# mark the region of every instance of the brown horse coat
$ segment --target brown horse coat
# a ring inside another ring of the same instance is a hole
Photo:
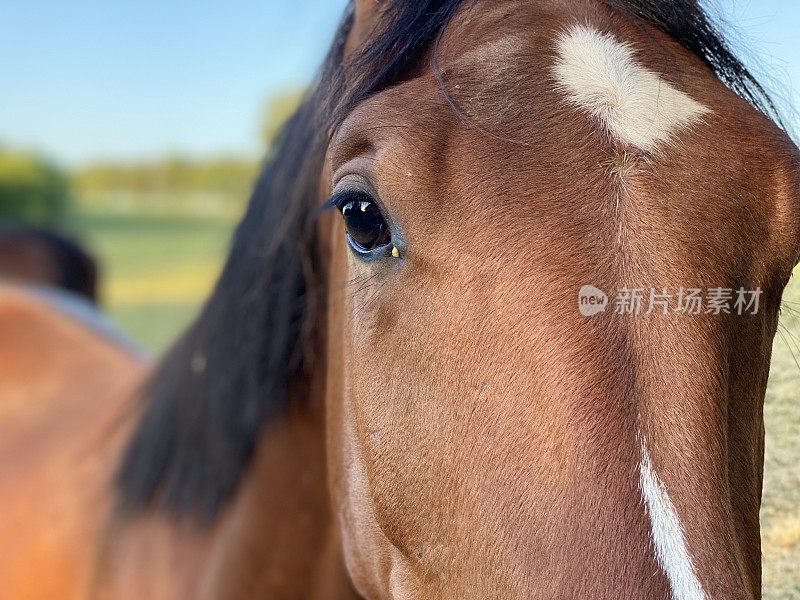
[[[554,0],[542,3],[441,0],[379,3],[359,0],[341,28],[315,91],[288,124],[256,188],[219,284],[196,323],[165,358],[145,389],[147,401],[116,478],[120,510],[84,499],[107,483],[108,471],[100,467],[83,481],[71,477],[36,490],[4,488],[21,516],[11,535],[25,548],[39,537],[54,492],[83,499],[68,528],[91,542],[101,558],[63,566],[63,591],[88,580],[105,597],[334,598],[362,597],[428,600],[472,598],[750,600],[760,597],[759,505],[763,462],[762,406],[780,299],[800,251],[799,153],[787,136],[766,115],[770,102],[692,0]],[[756,315],[704,312],[683,318],[654,312],[584,316],[577,310],[577,292],[588,282],[604,289],[704,287],[755,288],[764,294]],[[40,413],[13,456],[47,447],[19,476],[38,486],[59,443],[72,448],[74,429],[52,443]],[[48,340],[38,319],[58,321],[45,313],[27,324],[39,346],[8,349],[13,378],[30,377]],[[48,562],[30,550],[8,573],[23,585],[35,585],[29,569]],[[77,350],[71,361],[40,382],[71,380],[69,369],[89,368]],[[342,212],[318,218],[322,204]],[[91,564],[93,575],[70,573]]]
[[[130,520],[117,517],[111,479],[138,410],[136,398],[150,364],[44,300],[18,286],[0,285],[0,540],[0,598],[54,600],[97,598],[134,599],[287,597],[327,599],[339,587],[343,598],[352,594],[343,571],[335,532],[331,529],[325,478],[321,411],[298,408],[265,430],[257,459],[240,495],[210,532],[191,524],[177,525],[159,515],[146,515]]]
[[[87,598],[103,523],[101,516],[108,513],[114,502],[109,490],[115,460],[130,428],[130,419],[121,420],[131,412],[131,398],[149,367],[141,359],[35,295],[17,287],[0,284],[0,482],[0,596],[7,598]]]

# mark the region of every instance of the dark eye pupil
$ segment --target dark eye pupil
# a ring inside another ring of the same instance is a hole
[[[353,242],[362,250],[370,250],[390,244],[391,234],[388,226],[376,204],[367,200],[353,200],[343,205],[341,210],[344,218],[347,233]]]

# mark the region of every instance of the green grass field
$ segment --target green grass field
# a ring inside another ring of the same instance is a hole
[[[209,292],[218,273],[234,223],[232,219],[197,219],[182,217],[111,215],[79,213],[70,220],[71,228],[82,236],[102,259],[105,278],[103,290],[104,303],[113,317],[143,346],[155,352],[161,352],[190,321]],[[775,341],[772,370],[765,409],[767,436],[763,511],[764,597],[768,600],[800,599],[800,363],[800,280],[795,280],[787,291],[780,332]]]
[[[772,365],[765,406],[766,440],[764,489],[762,509],[762,541],[764,572],[764,598],[768,600],[800,600],[800,270],[785,291],[779,332],[774,342]]]
[[[233,219],[121,214],[101,214],[93,212],[78,212],[69,219],[69,228],[77,233],[100,259],[102,272],[101,301],[116,321],[144,348],[157,353],[165,349],[194,317],[202,302],[208,295],[220,269],[234,224]]]

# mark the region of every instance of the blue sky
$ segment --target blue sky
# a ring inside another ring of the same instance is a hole
[[[0,20],[0,142],[39,150],[68,165],[80,165],[98,158],[130,160],[153,158],[172,153],[208,156],[224,153],[259,155],[261,150],[257,133],[266,98],[273,92],[305,83],[312,77],[330,41],[346,0],[238,0],[229,3],[216,0],[117,0],[113,2],[94,0],[29,0],[4,3]],[[735,37],[747,55],[757,55],[772,86],[786,102],[800,107],[800,3],[795,0],[715,0],[716,5],[739,32]]]

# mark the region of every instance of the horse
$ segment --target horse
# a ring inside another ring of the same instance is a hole
[[[2,283],[0,287],[0,458],[0,572],[1,598],[52,600],[99,598],[209,598],[250,597],[264,586],[279,597],[311,598],[312,585],[317,598],[354,597],[337,553],[338,544],[331,523],[325,481],[323,424],[318,410],[303,406],[302,398],[277,421],[266,428],[248,480],[220,523],[209,529],[152,515],[136,518],[122,513],[113,492],[114,472],[137,423],[137,399],[153,368],[150,360],[130,344],[124,342],[99,311],[76,310],[76,298],[37,286]],[[237,578],[237,573],[257,577],[252,581]]]
[[[123,344],[98,312],[92,313],[74,298],[47,288],[0,283],[0,458],[0,566],[1,598],[87,598],[90,586],[88,565],[96,559],[92,542],[100,533],[104,522],[96,516],[113,508],[113,497],[108,490],[114,469],[113,455],[118,455],[128,436],[134,411],[128,405],[149,369],[148,362],[133,346]]]
[[[450,598],[751,599],[761,598],[759,518],[764,442],[762,409],[781,296],[800,255],[800,152],[783,128],[774,105],[696,0],[507,0],[354,0],[347,10],[314,87],[281,132],[259,177],[217,285],[194,323],[145,380],[123,444],[101,456],[119,467],[108,484],[109,508],[84,510],[83,519],[105,523],[92,530],[97,559],[83,562],[92,595],[101,598]]]
[[[97,261],[75,241],[62,233],[46,228],[14,225],[0,228],[0,277],[59,288],[80,296],[94,303],[98,302],[98,268]]]

